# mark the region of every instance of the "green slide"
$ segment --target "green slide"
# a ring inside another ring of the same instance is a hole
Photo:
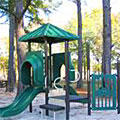
[[[30,91],[28,90],[32,88],[30,87],[25,89],[24,90],[24,91],[19,94],[14,100],[13,103],[5,107],[1,108],[0,109],[0,115],[2,111],[3,112],[5,110],[10,108],[11,107],[15,106],[20,99],[21,98],[28,92],[26,91]],[[16,103],[16,101],[17,101],[17,102]]]
[[[30,86],[26,88],[15,98],[15,99],[12,104],[9,105],[5,107],[1,108],[0,109],[0,117],[8,117],[16,115],[20,113],[25,110],[28,106],[39,93],[44,92],[44,88],[43,90],[44,84],[44,74],[43,67],[44,69],[43,62],[43,53],[40,51],[34,51],[36,52],[31,52],[27,53],[26,58],[22,64],[21,67],[20,76],[21,82],[26,86]],[[31,78],[31,67],[33,72],[32,74],[33,78],[32,80]],[[31,86],[29,85],[32,84]]]
[[[37,95],[42,92],[44,92],[43,88],[41,87],[29,87],[27,88],[14,100],[12,104],[3,108],[0,108],[0,117],[8,117],[16,115],[20,113],[28,107],[28,106],[33,100],[36,96]]]

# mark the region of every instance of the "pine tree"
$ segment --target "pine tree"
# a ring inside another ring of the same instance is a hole
[[[102,65],[102,71],[105,75],[107,73],[110,74],[111,72],[111,11],[110,4],[110,0],[103,0],[103,50]]]
[[[14,43],[14,39],[15,25],[15,17],[11,14],[9,14],[9,26],[10,24],[9,31],[9,52],[8,67],[8,82],[7,86],[6,91],[13,92],[15,88],[16,81],[15,66],[14,51],[15,50]],[[14,2],[9,1],[9,10],[13,12],[14,10]]]

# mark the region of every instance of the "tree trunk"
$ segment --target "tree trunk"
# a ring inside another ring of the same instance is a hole
[[[82,19],[81,6],[81,0],[77,0],[77,6],[78,20],[78,34],[79,38],[78,43],[78,70],[80,74],[80,79],[77,84],[77,88],[80,88],[82,85]]]
[[[17,50],[17,54],[18,68],[18,89],[17,93],[19,94],[19,92],[23,90],[23,86],[21,82],[20,78],[19,74],[20,76],[20,68],[22,61],[23,63],[25,52],[25,44],[23,43],[18,42],[18,39],[23,35],[21,31],[23,30],[22,25],[21,25],[23,21],[22,20],[20,21],[15,22],[17,23],[16,27],[17,25],[16,34],[16,42]]]
[[[9,53],[8,68],[8,83],[6,91],[13,92],[15,87],[16,79],[15,69],[14,54],[14,28],[15,20],[14,16],[10,15],[10,19],[8,20],[10,20],[9,35]]]
[[[9,17],[9,24],[10,22],[9,31],[9,52],[8,67],[8,84],[6,90],[6,91],[11,92],[13,92],[15,87],[16,81],[15,65],[14,54],[14,39],[15,25],[15,17],[14,16],[10,14]],[[8,8],[12,11],[14,11],[14,2],[9,2],[9,7],[11,8]]]
[[[110,74],[111,72],[111,15],[110,8],[111,10],[110,5],[110,0],[103,0],[103,51],[102,66],[102,71],[105,75],[106,73]]]
[[[86,56],[84,56],[84,80],[86,80]]]
[[[18,39],[24,34],[23,25],[23,14],[22,16],[23,8],[23,0],[16,0],[16,17],[17,15],[16,20],[16,39],[17,53],[18,68],[18,89],[17,94],[18,94],[23,90],[23,86],[20,79],[19,74],[20,76],[20,66],[23,60],[24,60],[25,50],[25,44],[20,42],[18,42]]]

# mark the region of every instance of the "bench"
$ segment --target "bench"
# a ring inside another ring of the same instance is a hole
[[[42,104],[44,105],[40,105],[41,111],[41,119],[43,119],[43,109],[50,111],[53,111],[54,115],[54,120],[55,120],[55,116],[57,115],[55,115],[57,111],[60,111],[65,109],[65,107],[57,105],[51,104]]]

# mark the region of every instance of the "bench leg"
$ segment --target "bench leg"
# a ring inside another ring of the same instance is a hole
[[[53,115],[54,113],[54,120],[55,120],[56,116],[56,113],[54,111]]]
[[[43,109],[41,109],[41,120],[43,120]]]

